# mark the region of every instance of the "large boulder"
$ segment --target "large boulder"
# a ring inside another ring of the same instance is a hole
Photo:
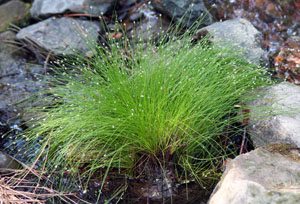
[[[228,48],[236,49],[240,51],[247,61],[258,64],[263,62],[264,64],[268,63],[267,53],[261,48],[259,37],[260,33],[248,20],[241,18],[229,20],[222,22],[216,22],[209,26],[203,28],[197,31],[196,38],[200,38],[204,36],[209,35],[212,43],[217,46]]]
[[[55,54],[72,54],[79,52],[85,54],[89,51],[88,42],[86,41],[96,41],[98,37],[98,33],[100,29],[99,25],[95,22],[82,20],[63,17],[64,18],[57,18],[53,17],[48,19],[32,25],[25,28],[21,29],[17,35],[17,39],[22,41],[30,47],[31,45],[35,50],[37,46],[43,49],[40,50],[45,50],[50,51]]]
[[[30,18],[29,17],[30,5],[18,0],[14,0],[6,3],[7,4],[0,5],[0,32],[6,31],[10,24],[18,24],[25,21]]]
[[[246,154],[240,155],[230,162],[221,180],[216,187],[208,203],[209,204],[291,204],[300,203],[300,178],[299,174],[300,164],[299,149],[288,145],[273,144],[266,148],[259,148]]]
[[[276,142],[281,143],[287,143],[296,145],[300,148],[300,87],[287,82],[282,82],[282,83],[275,85],[262,89],[259,93],[260,96],[258,100],[251,101],[247,104],[250,106],[252,114],[261,115],[261,117],[250,117],[249,122],[248,129],[255,146],[263,146],[272,143]]]
[[[31,16],[38,19],[41,18],[46,18],[52,15],[57,14],[61,14],[67,12],[67,11],[72,12],[88,14],[95,15],[99,15],[97,16],[104,14],[116,4],[116,0],[62,0],[34,0],[31,10]]]
[[[206,26],[211,24],[213,23],[213,19],[210,13],[209,13],[202,0],[152,0],[151,2],[155,9],[156,9],[160,12],[170,17],[170,18],[174,20],[179,21],[184,25],[188,27],[190,26],[201,18],[202,23],[201,24],[202,26]]]

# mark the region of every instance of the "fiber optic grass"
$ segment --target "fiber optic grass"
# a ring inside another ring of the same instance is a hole
[[[56,62],[60,65],[52,69],[58,75],[50,76],[51,86],[46,92],[52,96],[47,98],[50,107],[36,107],[31,110],[38,113],[39,120],[34,127],[30,127],[25,133],[28,141],[27,149],[38,140],[41,145],[42,159],[47,164],[46,168],[53,170],[54,167],[65,167],[74,171],[87,166],[85,173],[90,175],[94,172],[102,168],[109,170],[118,169],[121,175],[137,176],[135,170],[137,165],[146,164],[146,161],[154,160],[163,168],[170,163],[175,166],[178,178],[192,177],[202,185],[205,177],[213,177],[221,165],[222,158],[226,157],[228,153],[220,138],[229,132],[238,130],[227,128],[245,116],[238,114],[242,109],[245,101],[256,96],[251,93],[260,88],[271,83],[263,68],[246,62],[242,57],[231,49],[223,49],[211,47],[206,39],[202,39],[196,44],[191,41],[190,35],[186,34],[180,37],[171,37],[168,42],[162,40],[155,44],[149,41],[146,46],[136,42],[133,49],[128,39],[124,38],[118,42],[111,40],[108,44],[108,48],[93,45],[94,56],[90,59],[79,55],[74,58]],[[242,108],[235,108],[236,104]]]

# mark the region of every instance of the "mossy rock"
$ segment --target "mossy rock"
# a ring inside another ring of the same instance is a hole
[[[11,24],[22,25],[23,23],[23,26],[30,17],[30,4],[27,4],[18,0],[8,1],[7,3],[0,6],[0,32],[6,31],[10,26]]]

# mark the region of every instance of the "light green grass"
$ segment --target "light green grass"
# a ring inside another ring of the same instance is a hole
[[[46,145],[44,154],[49,170],[55,166],[66,167],[75,171],[83,165],[90,165],[85,173],[89,174],[101,168],[119,169],[120,174],[136,176],[135,167],[147,158],[154,158],[161,164],[162,168],[170,162],[175,163],[178,178],[185,177],[192,177],[202,184],[204,177],[213,177],[220,167],[221,159],[226,157],[228,152],[220,142],[220,137],[225,134],[225,130],[242,117],[238,112],[242,110],[233,106],[243,105],[245,101],[252,97],[251,93],[261,87],[271,83],[263,68],[246,62],[240,56],[229,49],[222,50],[210,47],[205,39],[195,44],[191,43],[191,39],[188,34],[181,37],[173,37],[166,43],[157,43],[155,47],[151,41],[147,45],[135,43],[133,50],[126,38],[117,43],[113,41],[109,42],[109,49],[97,46],[93,48],[95,56],[89,59],[82,56],[78,56],[67,62],[70,66],[64,64],[53,69],[58,75],[49,78],[54,86],[46,91],[56,97],[54,101],[52,96],[46,100],[53,106],[45,110],[41,107],[32,109],[38,113],[42,119],[35,126],[28,129],[25,134],[29,141],[29,146],[39,139],[42,147]],[[229,129],[226,133],[237,130]]]

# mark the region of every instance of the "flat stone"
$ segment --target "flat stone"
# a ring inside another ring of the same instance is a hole
[[[251,114],[263,116],[259,118],[255,117],[249,119],[248,123],[249,123],[248,127],[249,133],[254,143],[257,147],[266,145],[270,143],[287,143],[296,145],[300,148],[300,87],[290,83],[286,82],[282,82],[282,83],[263,89],[259,92],[260,98],[256,100],[248,102],[248,104],[250,107]]]
[[[214,22],[212,17],[210,13],[209,13],[202,0],[151,0],[151,2],[155,9],[156,9],[160,12],[168,16],[172,19],[178,21],[179,21],[184,25],[188,27],[189,27],[197,21],[202,17],[201,22],[202,20],[201,25],[204,26],[212,24]]]
[[[72,54],[79,52],[85,54],[90,50],[87,45],[87,41],[96,41],[98,37],[98,33],[100,29],[99,25],[95,22],[82,20],[63,17],[64,18],[57,18],[53,17],[48,19],[32,25],[25,28],[21,29],[17,35],[17,39],[22,41],[28,45],[33,47],[34,50],[37,46],[45,50],[50,51],[54,54]]]
[[[86,14],[97,15],[99,16],[104,14],[110,10],[116,3],[116,0],[62,0],[34,0],[31,10],[31,16],[38,19],[42,18],[46,18],[56,14],[60,14],[64,13],[68,11],[78,13],[82,13]]]
[[[10,27],[10,24],[17,24],[23,21],[23,22],[27,20],[29,17],[30,5],[25,3],[18,0],[12,0],[14,1],[10,1],[0,6],[0,32],[2,32],[6,30]]]
[[[262,63],[266,64],[268,61],[267,54],[261,47],[259,37],[260,33],[248,20],[241,18],[229,20],[222,22],[217,22],[212,24],[197,31],[196,38],[200,38],[207,35],[211,36],[210,40],[214,45],[226,48],[236,49],[242,52],[243,55],[247,61],[258,64]]]
[[[259,148],[246,154],[241,155],[232,160],[227,167],[225,172],[210,198],[208,204],[287,204],[293,204],[300,203],[300,164],[299,149],[291,146],[286,146],[278,144],[267,148]],[[288,157],[280,151],[281,145],[289,155],[295,155],[292,157]]]

